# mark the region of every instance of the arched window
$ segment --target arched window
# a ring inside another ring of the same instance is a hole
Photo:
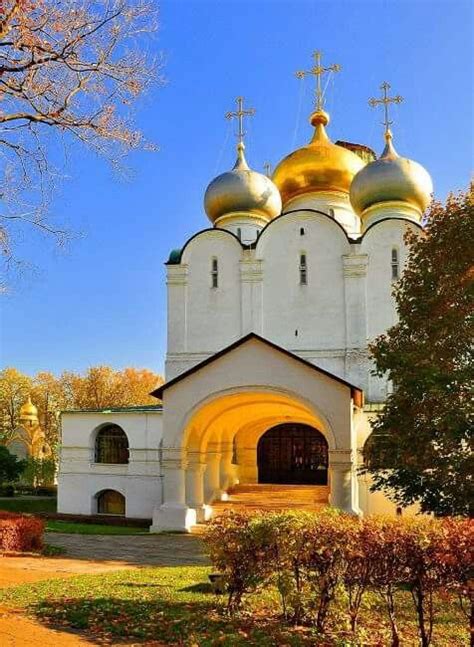
[[[307,258],[305,253],[301,253],[300,256],[299,275],[300,273],[300,285],[307,285]]]
[[[333,208],[329,208],[329,216],[333,218],[335,217],[335,212]]]
[[[96,436],[95,445],[95,463],[120,464],[125,464],[129,462],[129,450],[128,439],[124,431],[118,425],[110,424],[99,430]]]
[[[392,248],[391,253],[391,274],[392,280],[398,280],[399,278],[399,260],[398,249],[396,248]]]
[[[97,513],[102,514],[118,515],[125,516],[125,497],[120,493],[114,490],[109,489],[101,492],[97,495]]]
[[[216,258],[212,258],[211,265],[211,284],[212,288],[217,288],[219,280],[218,279],[218,259]]]

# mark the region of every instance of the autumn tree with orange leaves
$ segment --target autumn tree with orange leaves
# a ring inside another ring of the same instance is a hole
[[[31,233],[30,226],[64,244],[71,232],[49,213],[48,204],[63,165],[57,161],[68,157],[71,146],[78,144],[104,157],[116,168],[127,151],[146,146],[142,136],[133,124],[131,107],[159,76],[159,62],[147,52],[147,40],[157,29],[157,11],[155,2],[147,0],[0,0],[0,249],[6,269],[19,266],[21,262],[16,252],[19,240]]]
[[[29,395],[38,410],[39,421],[49,445],[55,450],[59,439],[60,423],[60,411],[68,409],[92,409],[149,405],[155,405],[159,403],[156,399],[148,394],[163,383],[163,377],[147,369],[128,368],[116,370],[108,366],[90,367],[84,374],[67,371],[58,376],[48,372],[40,372],[31,378],[14,368],[6,368],[0,371],[0,444],[12,436],[19,423],[20,408]]]

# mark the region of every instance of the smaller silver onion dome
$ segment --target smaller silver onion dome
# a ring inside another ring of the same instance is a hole
[[[350,201],[357,214],[363,219],[364,212],[372,206],[389,202],[404,202],[415,208],[422,215],[430,202],[433,189],[432,181],[430,176],[423,166],[416,162],[399,156],[392,143],[392,134],[388,129],[385,135],[386,145],[379,159],[367,165],[356,174],[351,184],[350,191]]]
[[[265,175],[250,169],[245,158],[244,151],[245,147],[242,141],[238,143],[237,150],[237,159],[233,169],[218,176],[209,185],[205,193],[204,202],[205,211],[214,225],[221,217],[235,213],[254,215],[260,218],[269,221],[281,213],[282,203],[278,189],[271,179]]]

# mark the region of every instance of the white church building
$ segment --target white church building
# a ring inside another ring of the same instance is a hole
[[[204,204],[211,226],[195,234],[179,249],[172,252],[167,263],[168,325],[165,383],[153,393],[163,404],[125,409],[63,412],[58,497],[58,512],[80,514],[121,514],[127,517],[152,519],[151,531],[187,531],[245,492],[291,506],[302,499],[334,506],[352,514],[395,513],[395,507],[383,494],[369,492],[369,477],[358,474],[364,445],[371,432],[370,422],[382,406],[390,387],[386,380],[372,375],[368,344],[397,321],[392,292],[403,268],[407,252],[403,234],[409,229],[418,230],[432,192],[431,178],[421,165],[396,154],[386,112],[384,149],[379,159],[365,146],[343,142],[333,143],[326,131],[329,121],[318,84],[316,107],[309,120],[314,130],[308,144],[284,157],[270,178],[249,168],[244,153],[242,118],[248,113],[238,99],[239,140],[235,167],[214,179],[206,190]],[[381,103],[386,110],[391,101],[384,83]],[[324,68],[319,65],[310,70],[319,77]]]

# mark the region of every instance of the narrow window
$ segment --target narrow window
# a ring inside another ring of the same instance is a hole
[[[212,288],[217,288],[218,286],[218,262],[217,258],[213,258],[212,260],[211,269],[211,282]]]
[[[299,267],[300,277],[300,285],[307,285],[307,261],[306,254],[302,253],[301,255],[300,253],[300,263]]]
[[[302,226],[300,229],[300,236],[304,236],[305,234],[305,230]]]
[[[335,216],[335,212],[333,208],[331,208],[330,207],[329,212],[330,217],[334,218]]]
[[[392,280],[398,280],[399,278],[399,263],[398,250],[394,247],[391,252],[391,272]]]
[[[240,227],[238,228],[237,229],[237,235],[239,240],[241,241],[242,239],[242,231]]]

